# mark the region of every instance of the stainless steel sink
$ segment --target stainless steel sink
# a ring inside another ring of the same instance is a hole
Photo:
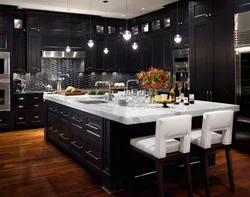
[[[97,104],[108,103],[108,102],[101,100],[87,100],[83,101],[78,101],[84,104]]]

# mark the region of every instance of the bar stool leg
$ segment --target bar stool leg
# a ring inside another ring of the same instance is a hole
[[[163,180],[164,182],[163,177],[163,166],[161,161],[157,160],[156,163],[157,178],[158,186],[158,196],[160,197],[164,197],[164,184]]]
[[[192,185],[191,172],[190,167],[189,154],[185,154],[184,159],[187,176],[188,190],[188,196],[191,197],[192,197]]]
[[[225,149],[226,156],[227,162],[228,173],[230,184],[231,193],[232,192],[236,191],[235,190],[234,179],[233,172],[232,161],[231,152],[231,148],[230,146],[226,146]]]
[[[210,188],[209,179],[209,175],[208,160],[208,152],[205,150],[203,150],[203,157],[202,161],[203,159],[203,163],[205,178],[205,183],[206,197],[210,197]]]

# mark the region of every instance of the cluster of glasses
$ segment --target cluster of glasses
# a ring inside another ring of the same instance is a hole
[[[125,99],[128,107],[140,109],[146,109],[150,101],[149,94],[149,92],[145,90],[138,90],[134,89],[132,90],[126,90],[123,92],[123,96]]]

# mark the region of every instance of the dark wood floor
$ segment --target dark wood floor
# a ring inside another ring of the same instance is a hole
[[[90,197],[121,197],[134,196],[153,197],[157,196],[157,189],[156,184],[148,184],[144,187],[140,187],[134,191],[124,191],[116,194],[110,195],[101,189],[101,181],[90,172],[86,170],[54,146],[50,144],[46,144],[43,140],[43,129],[36,129],[34,130],[29,130],[16,132],[0,133],[0,197]],[[228,183],[227,170],[225,162],[225,155],[223,151],[218,152],[217,157],[217,167],[210,170],[211,192],[211,196],[216,197],[242,197],[250,196],[250,155],[244,154],[233,150],[233,161],[235,176],[236,192],[233,194],[228,191]],[[187,196],[186,189],[171,182],[167,181],[168,192],[174,197],[183,197]],[[204,196],[204,192],[202,179],[194,178],[194,197]]]

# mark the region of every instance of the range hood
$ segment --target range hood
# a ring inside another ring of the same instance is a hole
[[[68,52],[64,51],[42,51],[42,58],[60,58],[77,59],[84,59],[85,57],[85,52],[83,51],[72,51]]]
[[[247,12],[246,12],[235,14],[235,35],[235,50],[239,52],[248,51],[250,50],[250,11],[249,11]]]

